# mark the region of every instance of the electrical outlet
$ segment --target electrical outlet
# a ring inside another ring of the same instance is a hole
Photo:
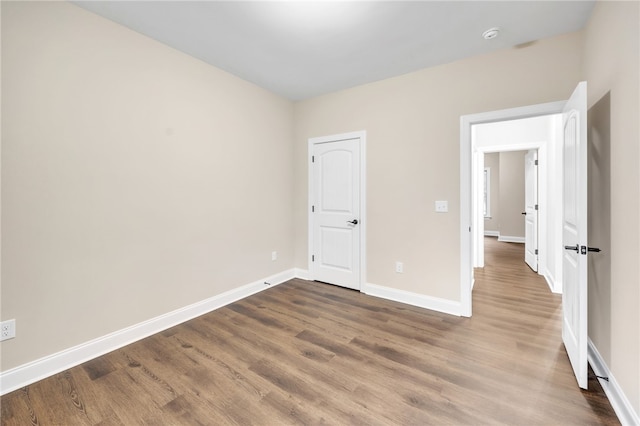
[[[444,213],[448,212],[448,201],[435,201],[435,211],[439,213]]]
[[[395,269],[396,273],[403,273],[403,263],[397,261],[395,264]]]
[[[16,333],[15,318],[10,320],[4,321],[0,324],[0,341],[11,339],[15,337]]]
[[[273,251],[271,255],[271,257],[272,261],[276,261],[278,256],[277,251]]]

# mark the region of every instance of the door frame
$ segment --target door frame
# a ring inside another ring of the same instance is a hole
[[[482,200],[480,197],[482,187],[479,186],[482,181],[482,172],[484,168],[484,157],[486,154],[518,151],[538,150],[544,149],[545,142],[515,143],[505,143],[488,146],[478,147],[475,150],[475,175],[472,175],[472,181],[477,183],[475,190],[475,201],[472,206],[473,212],[472,229],[475,229],[475,234],[472,234],[472,249],[475,254],[473,262],[473,267],[484,267],[484,217],[482,214]],[[539,217],[547,214],[547,207],[543,202],[540,207]],[[545,185],[539,188],[542,193],[543,197],[546,196],[546,178]],[[546,164],[541,165],[546,173]],[[538,245],[543,245],[539,238]],[[545,236],[542,242],[547,241]],[[475,147],[471,146],[472,152]]]
[[[467,115],[461,116],[460,121],[460,316],[472,317],[472,299],[471,294],[473,282],[473,244],[472,231],[473,218],[472,163],[473,156],[472,135],[472,125],[525,118],[562,113],[566,101],[553,102]]]
[[[326,143],[352,139],[359,139],[360,163],[360,183],[359,187],[360,197],[360,216],[358,226],[360,227],[359,250],[360,269],[358,290],[362,292],[366,282],[366,231],[367,227],[366,208],[366,130],[357,131],[326,136],[316,137],[308,139],[308,155],[307,159],[308,171],[308,204],[307,208],[308,216],[308,262],[309,280],[315,280],[312,256],[314,249],[314,216],[312,212],[314,188],[314,182],[313,171],[311,165],[314,145],[322,143]]]
[[[539,148],[534,150],[528,150],[525,156],[525,241],[525,261],[536,273],[541,274],[546,267],[541,260],[546,260],[544,256],[540,256],[538,251],[540,246],[546,247],[546,227],[540,226],[547,223],[540,218],[544,218],[542,208],[546,206],[546,188],[541,184],[541,180],[546,182],[546,179],[540,179],[540,167],[544,166],[543,162],[539,163],[541,157]],[[532,206],[531,214],[534,216],[533,242],[533,247],[530,247],[528,242],[530,235],[527,227],[529,211],[527,209]],[[529,263],[527,255],[531,253],[530,249],[534,249],[535,268]],[[532,188],[526,183],[529,176],[529,170],[533,175]],[[529,155],[533,155],[534,164],[528,163]],[[533,202],[529,204],[530,197]],[[545,203],[540,201],[545,199]]]

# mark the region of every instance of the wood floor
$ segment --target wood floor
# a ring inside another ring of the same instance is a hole
[[[370,297],[357,292],[333,286],[296,279],[270,289],[2,397],[1,419],[3,425],[222,425],[229,424],[250,425],[323,424],[410,425],[445,424],[468,425],[558,425],[619,424],[597,380],[589,379],[589,392],[578,389],[560,339],[560,297],[550,293],[545,282],[523,263],[523,245],[487,241],[486,267],[476,272],[472,318],[460,318]]]

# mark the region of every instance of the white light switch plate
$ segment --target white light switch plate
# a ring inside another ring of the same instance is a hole
[[[448,201],[435,201],[435,211],[441,213],[449,212],[448,211]]]

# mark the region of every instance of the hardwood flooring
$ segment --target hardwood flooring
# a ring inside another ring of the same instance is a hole
[[[472,318],[460,318],[376,298],[334,286],[295,279],[1,397],[2,425],[219,425],[352,424],[385,425],[467,424],[550,425],[619,424],[596,379],[589,380],[589,391],[579,390],[560,339],[560,296],[551,294],[544,280],[524,265],[522,245],[503,243],[488,238],[485,269],[476,271]]]

